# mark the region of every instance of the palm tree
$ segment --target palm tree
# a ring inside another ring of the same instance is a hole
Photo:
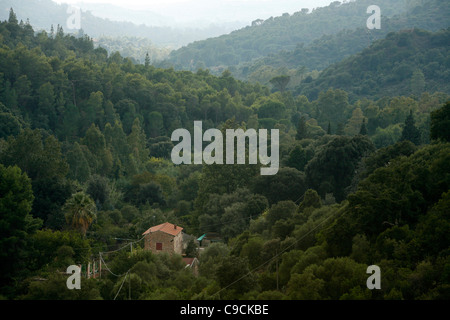
[[[72,197],[67,200],[63,208],[63,210],[65,213],[66,222],[76,229],[80,230],[85,237],[86,232],[90,225],[96,217],[96,212],[97,210],[96,205],[92,198],[83,192],[79,192],[72,195]]]

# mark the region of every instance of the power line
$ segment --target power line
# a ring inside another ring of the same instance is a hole
[[[115,301],[117,297],[121,290],[126,279],[128,275],[128,273],[130,270],[126,273],[126,274],[122,283],[117,293],[116,292],[116,297],[115,295],[114,299]]]
[[[123,275],[124,274],[118,275],[116,274],[111,271],[110,268],[109,268],[104,260],[102,255],[101,254],[100,252],[99,255],[100,253],[100,258],[104,265],[107,271],[108,271],[113,275],[117,277],[119,277]],[[129,271],[128,269],[127,274]]]
[[[129,242],[131,243],[128,243],[125,245],[115,250],[100,252],[105,254],[112,253],[113,253],[121,250],[129,246],[131,246],[129,245],[133,243],[134,242]],[[141,240],[135,241],[137,242],[141,241],[143,238]]]
[[[284,249],[282,251],[255,268],[251,270],[246,274],[231,283],[218,291],[214,294],[211,296],[213,297],[217,295],[221,292],[226,289],[250,275],[254,272],[281,255],[289,249],[309,235],[311,233],[317,229],[333,216],[334,215],[330,215],[330,216],[326,218],[316,226],[300,238],[295,241],[290,245]]]
[[[131,248],[133,243],[137,243],[141,241],[145,238],[145,236],[140,239],[136,241],[132,242],[131,242],[120,248],[116,250],[105,252],[99,252],[99,256],[101,260],[105,266],[106,270],[110,272],[113,275],[117,277],[119,277],[123,275],[124,274],[118,275],[112,272],[110,268],[107,265],[103,257],[103,254],[107,254],[117,252],[123,249],[128,247],[129,245]],[[131,269],[131,268],[126,272],[127,274]]]

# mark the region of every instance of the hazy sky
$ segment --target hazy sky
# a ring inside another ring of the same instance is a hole
[[[304,8],[313,8],[326,6],[333,2],[332,0],[52,0],[58,3],[63,3],[76,4],[81,2],[88,3],[106,3],[134,10],[145,10],[152,11],[161,15],[173,18],[180,21],[195,20],[210,20],[231,21],[235,20],[244,21],[251,21],[259,18],[264,19],[274,16],[278,16],[286,12],[291,14]],[[84,6],[80,5],[81,9]]]

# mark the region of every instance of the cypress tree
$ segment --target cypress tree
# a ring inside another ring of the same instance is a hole
[[[400,141],[404,141],[406,140],[410,141],[416,145],[420,144],[420,132],[415,125],[415,121],[413,115],[412,110],[410,110],[410,114],[407,116],[400,140]]]
[[[8,23],[14,24],[18,24],[18,20],[16,15],[13,9],[14,8],[10,8]]]

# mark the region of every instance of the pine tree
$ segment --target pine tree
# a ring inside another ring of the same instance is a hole
[[[131,149],[130,160],[130,162],[134,164],[131,169],[127,169],[128,173],[135,171],[135,175],[144,169],[144,164],[148,161],[150,152],[147,146],[147,140],[146,135],[144,131],[141,126],[139,118],[136,118],[133,123],[131,133],[127,138],[127,142]]]
[[[410,141],[416,145],[420,144],[420,132],[415,125],[415,121],[413,115],[412,110],[410,110],[410,114],[407,116],[400,140],[400,141],[404,141],[406,140]]]
[[[344,128],[344,133],[349,136],[353,136],[358,134],[361,128],[361,124],[364,118],[364,115],[362,109],[358,107],[352,111],[352,115],[350,119],[347,122]]]
[[[331,135],[331,124],[329,120],[327,131],[327,134],[330,135]]]
[[[148,53],[147,51],[145,58],[145,67],[147,68],[150,64],[150,58]]]
[[[16,15],[13,9],[14,8],[10,8],[8,23],[13,24],[18,24],[18,20]]]
[[[10,34],[10,38],[15,39],[21,36],[23,32],[22,33],[22,28],[19,24],[17,17],[12,8],[10,10],[9,16],[8,23],[6,26],[6,27]]]
[[[58,24],[57,26],[56,37],[57,38],[63,38],[64,36],[64,34],[63,27]]]

